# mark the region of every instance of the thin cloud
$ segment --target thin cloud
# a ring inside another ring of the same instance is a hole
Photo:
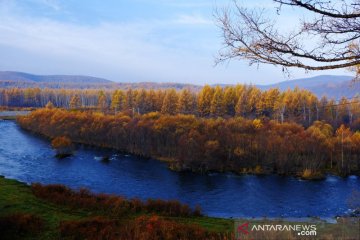
[[[135,0],[139,2],[150,3],[160,5],[165,5],[173,7],[182,8],[202,8],[206,7],[207,8],[213,6],[215,0],[211,1],[207,0],[199,0],[195,1],[185,0],[180,1],[178,0]],[[227,0],[218,0],[221,1],[229,1]]]
[[[54,0],[39,0],[40,2],[41,3],[52,9],[56,11],[60,11],[62,8],[59,2],[60,1]]]
[[[32,55],[37,59],[40,55],[49,60],[45,63],[28,60],[28,65],[47,65],[51,70],[57,65],[60,72],[70,71],[62,68],[59,63],[71,61],[78,71],[87,75],[108,76],[112,79],[122,79],[114,76],[128,75],[138,76],[138,81],[176,81],[180,82],[191,81],[192,76],[200,78],[202,71],[213,64],[211,57],[197,56],[190,51],[163,45],[164,38],[153,33],[159,27],[164,29],[164,22],[130,23],[105,23],[93,26],[78,25],[70,23],[63,23],[47,19],[38,19],[15,16],[0,16],[0,49],[17,49],[17,58],[28,57]],[[9,66],[6,59],[0,57],[0,66]],[[172,28],[171,21],[167,27]],[[201,65],[200,69],[193,69]],[[148,37],[152,36],[151,42]],[[186,73],[182,69],[187,69]]]
[[[173,15],[159,16],[129,20],[119,21],[106,20],[90,24],[80,24],[75,21],[66,21],[46,15],[26,14],[21,5],[17,6],[18,1],[0,0],[0,53],[0,69],[26,71],[42,74],[76,74],[93,75],[121,81],[161,81],[184,82],[201,84],[206,83],[227,83],[246,82],[263,79],[266,73],[266,81],[272,81],[282,79],[281,71],[268,66],[262,67],[260,72],[248,67],[247,63],[234,61],[230,65],[225,67],[220,66],[213,68],[214,61],[213,57],[221,46],[221,39],[217,38],[216,29],[203,11],[190,14],[181,14],[189,11],[175,11]],[[44,1],[42,0],[27,0],[31,1]],[[70,6],[63,6],[65,10]],[[54,10],[59,8],[55,5]],[[56,4],[58,1],[50,2]],[[64,10],[60,10],[62,14]]]
[[[175,21],[175,22],[180,24],[197,25],[208,25],[214,23],[208,19],[205,18],[199,15],[180,15]]]

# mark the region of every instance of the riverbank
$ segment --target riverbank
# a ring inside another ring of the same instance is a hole
[[[20,182],[0,177],[0,230],[2,239],[102,239],[106,235],[107,239],[174,239],[180,236],[184,239],[234,239],[235,227],[247,223],[253,225],[308,225],[314,225],[316,229],[316,237],[310,239],[339,239],[340,235],[343,239],[356,239],[359,235],[358,229],[354,227],[358,222],[351,222],[354,220],[338,219],[331,223],[315,219],[291,221],[284,219],[242,219],[236,220],[230,219],[212,218],[204,216],[198,217],[193,216],[185,217],[168,216],[165,211],[157,214],[141,211],[132,213],[123,208],[116,210],[101,207],[110,202],[117,202],[116,196],[111,196],[112,201],[103,195],[92,195],[89,191],[83,190],[79,192],[75,192],[60,185],[47,186],[39,185],[30,186]],[[242,239],[263,239],[266,235],[266,239],[297,239],[297,235],[291,232],[252,232],[248,235],[241,235]],[[96,196],[97,202],[91,202],[92,196]],[[119,206],[118,203],[106,206]],[[68,193],[71,193],[71,201],[69,198]],[[352,238],[343,238],[350,235]],[[63,201],[60,197],[66,197]],[[307,239],[305,236],[300,239]]]
[[[73,156],[60,160],[55,157],[55,152],[51,147],[48,140],[24,131],[13,121],[0,121],[0,128],[0,162],[0,174],[29,183],[34,182],[40,182],[44,184],[58,183],[75,188],[86,187],[92,191],[119,194],[130,198],[137,197],[144,199],[150,198],[167,199],[177,199],[194,207],[199,204],[208,216],[225,218],[256,217],[262,216],[271,217],[298,217],[317,216],[324,218],[345,215],[349,207],[347,201],[351,195],[352,191],[360,186],[360,178],[355,176],[342,178],[330,175],[323,181],[305,181],[292,177],[279,176],[273,174],[260,176],[211,173],[205,174],[170,171],[165,163],[151,159],[143,158],[128,154],[123,154],[114,150],[78,145]],[[110,161],[105,163],[100,160],[104,156],[108,156]]]
[[[16,120],[17,117],[21,116],[25,116],[29,114],[30,114],[31,110],[13,109],[0,109],[0,120]]]
[[[0,177],[0,223],[0,232],[5,230],[7,235],[1,235],[3,239],[26,239],[30,238],[39,239],[62,239],[61,235],[68,234],[60,226],[73,225],[74,235],[76,231],[85,231],[86,225],[98,228],[92,234],[102,234],[99,228],[103,223],[112,223],[116,225],[124,225],[130,228],[135,226],[126,225],[135,222],[144,221],[150,224],[159,224],[163,227],[173,226],[180,235],[182,231],[192,234],[196,231],[200,231],[201,235],[193,235],[199,239],[206,239],[205,236],[211,238],[217,236],[230,236],[233,231],[233,220],[204,217],[183,217],[169,216],[160,212],[159,214],[146,212],[148,211],[127,214],[112,215],[101,210],[101,203],[90,207],[90,203],[81,202],[83,207],[74,208],[72,205],[55,203],[51,200],[42,198],[35,196],[32,187],[20,182]],[[12,229],[1,229],[6,224],[5,220],[20,226],[12,226]],[[26,225],[30,227],[35,219],[40,228],[31,229],[27,229]],[[20,234],[15,231],[19,228],[23,228],[25,234]],[[98,239],[92,235],[90,239]],[[75,237],[70,234],[67,238]],[[90,192],[82,192],[83,195]],[[158,229],[162,232],[166,229]],[[82,227],[80,223],[85,224]],[[118,238],[122,240],[127,238]],[[24,220],[27,224],[23,224]],[[61,192],[58,196],[60,198]]]

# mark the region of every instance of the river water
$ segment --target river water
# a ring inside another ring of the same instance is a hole
[[[38,182],[46,184],[53,183],[59,183],[74,188],[86,187],[95,192],[114,193],[128,197],[172,199],[177,199],[192,206],[200,205],[206,215],[220,217],[302,217],[317,216],[326,218],[344,214],[349,211],[347,201],[353,190],[360,191],[360,178],[356,176],[344,178],[329,176],[324,181],[303,181],[293,177],[283,177],[274,175],[264,176],[221,174],[211,174],[205,175],[190,173],[181,173],[170,171],[164,163],[155,160],[139,158],[134,156],[121,154],[114,151],[84,147],[79,147],[76,151],[74,156],[60,160],[54,157],[55,153],[51,148],[49,141],[21,130],[14,121],[0,121],[0,175],[19,180],[27,183]],[[106,155],[110,156],[110,163],[104,163],[100,161],[101,157]]]

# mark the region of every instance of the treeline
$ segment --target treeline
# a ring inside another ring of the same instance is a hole
[[[197,85],[189,84],[178,83],[144,82],[134,82],[130,83],[118,82],[100,82],[94,82],[94,78],[90,78],[90,82],[86,79],[82,78],[82,80],[78,79],[70,79],[66,77],[62,79],[60,75],[60,78],[56,79],[44,79],[40,82],[29,79],[19,80],[0,80],[0,88],[11,89],[11,88],[28,89],[56,89],[60,90],[62,89],[75,90],[73,89],[81,90],[100,89],[109,90],[124,89],[122,90],[131,89],[166,89],[173,88],[179,90],[186,88],[196,91],[200,89],[201,87]],[[74,76],[70,76],[70,78],[76,77]]]
[[[19,124],[24,128],[51,138],[66,136],[74,142],[113,148],[126,152],[143,156],[169,160],[171,168],[178,170],[188,170],[204,172],[209,171],[232,171],[238,173],[272,173],[298,175],[308,178],[321,177],[324,173],[329,171],[345,175],[352,173],[359,173],[360,159],[360,132],[354,132],[343,124],[337,129],[322,121],[315,121],[308,129],[296,123],[280,123],[276,121],[267,119],[262,120],[258,119],[251,120],[240,117],[226,119],[222,118],[202,118],[191,115],[165,115],[155,112],[142,115],[130,116],[124,113],[113,115],[106,115],[99,113],[59,110],[61,109],[41,109],[18,119]]]
[[[39,108],[43,107],[50,102],[55,105],[53,106],[65,108],[70,108],[70,103],[72,98],[79,98],[79,102],[81,102],[81,107],[92,107],[97,106],[98,100],[99,90],[78,90],[56,89],[51,89],[29,88],[25,89],[19,88],[10,88],[6,89],[0,89],[0,106],[11,107],[30,107]]]
[[[350,99],[344,98],[337,100],[324,97],[319,99],[309,91],[297,89],[281,92],[277,89],[262,91],[254,86],[238,85],[233,87],[214,87],[206,86],[197,92],[186,89],[179,91],[174,89],[158,90],[133,89],[109,91],[103,90],[70,90],[42,89],[38,88],[22,89],[17,88],[0,90],[0,105],[14,107],[44,107],[48,102],[57,107],[71,109],[94,109],[110,114],[115,114],[119,112],[126,112],[133,115],[138,114],[145,114],[151,112],[159,112],[170,115],[187,114],[208,118],[217,118],[243,117],[248,119],[265,118],[276,120],[280,122],[295,122],[308,127],[315,121],[323,120],[337,128],[342,124],[348,124],[357,129],[360,129],[360,96]]]

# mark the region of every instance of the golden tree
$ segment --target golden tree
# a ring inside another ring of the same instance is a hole
[[[70,139],[68,137],[64,136],[60,136],[53,139],[51,143],[52,147],[56,150],[56,157],[60,158],[64,158],[68,156],[72,155],[72,143]]]

